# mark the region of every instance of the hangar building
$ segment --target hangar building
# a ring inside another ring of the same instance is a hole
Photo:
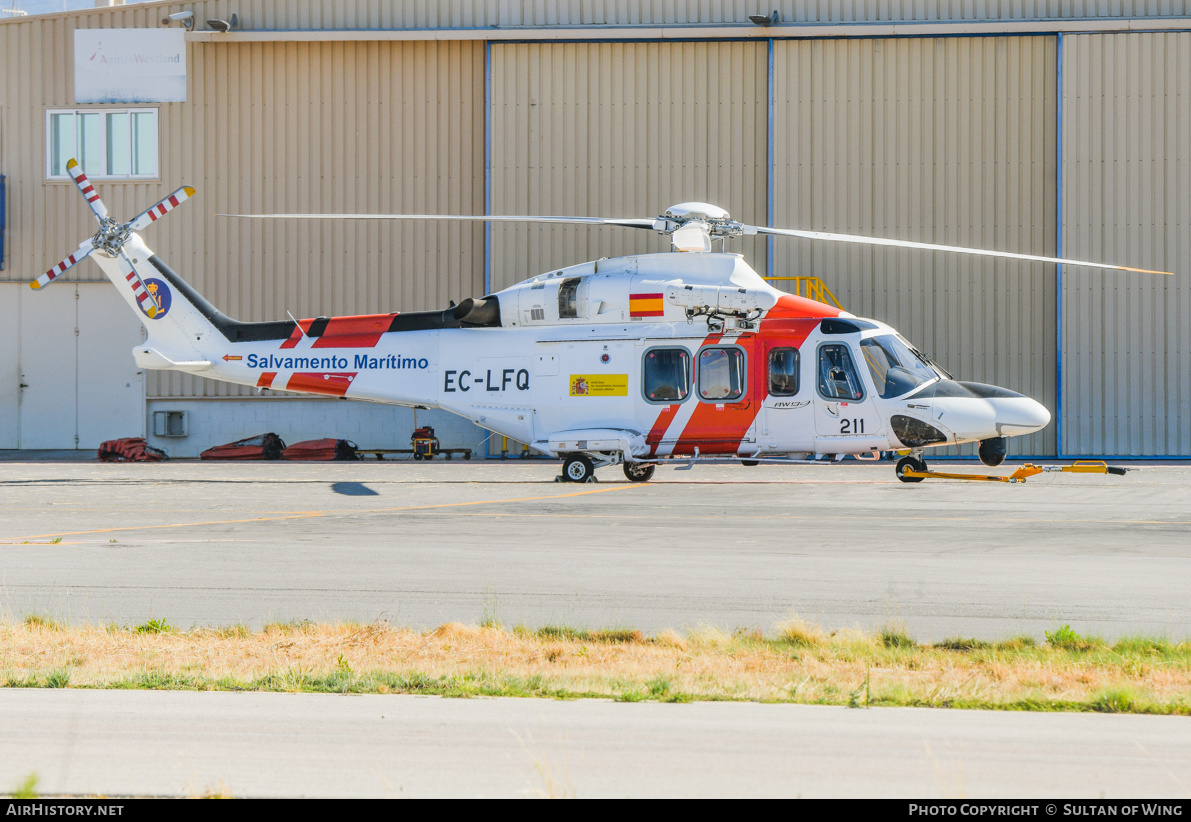
[[[972,0],[702,0],[695,2],[596,0],[197,0],[146,3],[0,20],[0,174],[4,174],[0,328],[0,449],[93,448],[103,439],[141,434],[176,456],[192,456],[210,445],[272,429],[288,440],[340,435],[372,448],[403,447],[413,426],[412,410],[248,390],[184,375],[137,371],[129,352],[142,331],[96,266],[85,263],[39,294],[25,285],[94,233],[94,223],[61,165],[76,152],[111,210],[126,220],[185,182],[198,196],[144,233],[149,246],[225,313],[242,320],[431,309],[497,289],[534,274],[596,257],[667,250],[665,237],[585,227],[243,221],[215,215],[248,212],[369,212],[653,216],[675,202],[714,202],[746,222],[1084,258],[1178,272],[1176,278],[1108,273],[914,251],[748,238],[736,246],[757,270],[770,276],[819,276],[850,312],[887,320],[959,376],[1018,389],[1049,406],[1056,422],[1016,446],[1027,455],[1191,457],[1191,0]],[[101,43],[94,30],[167,30],[184,25],[168,15],[190,10],[194,26],[182,32],[184,100],[100,103],[75,86],[90,79],[77,43]],[[501,450],[467,420],[421,411],[447,444]]]

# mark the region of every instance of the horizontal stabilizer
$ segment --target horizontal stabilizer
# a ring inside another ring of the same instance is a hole
[[[213,367],[214,363],[208,360],[174,360],[166,356],[154,348],[139,346],[133,349],[134,358],[138,367],[157,370],[171,369],[189,371],[201,371]]]

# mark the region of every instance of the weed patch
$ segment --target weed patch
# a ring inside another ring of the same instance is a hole
[[[728,633],[707,625],[683,632],[665,630],[652,637],[631,629],[588,630],[562,626],[504,628],[451,623],[423,632],[378,623],[272,623],[259,632],[240,627],[179,631],[157,619],[136,627],[49,627],[39,618],[0,624],[0,683],[5,687],[56,688],[111,688],[438,695],[458,698],[502,696],[566,699],[597,697],[625,701],[751,700],[864,707],[886,705],[999,709],[1191,714],[1191,643],[1136,636],[1113,644],[1078,635],[1066,625],[1049,633],[1043,646],[1025,636],[997,642],[958,637],[920,646],[900,627],[888,626],[877,634],[843,629],[831,633],[797,618],[778,624],[767,634],[751,628]]]
[[[151,619],[146,622],[136,627],[135,632],[142,634],[151,634],[174,633],[176,629],[161,619]]]

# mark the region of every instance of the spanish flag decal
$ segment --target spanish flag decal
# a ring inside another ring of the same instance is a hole
[[[664,315],[663,293],[635,293],[630,295],[630,318],[647,317],[659,317]]]

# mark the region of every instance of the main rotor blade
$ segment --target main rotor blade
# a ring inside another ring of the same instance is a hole
[[[546,223],[565,224],[610,225],[653,230],[655,219],[540,216],[483,215],[382,214],[217,214],[223,217],[262,219],[333,219],[356,220],[438,220],[449,221]]]
[[[91,239],[86,239],[77,250],[35,280],[30,282],[30,286],[34,291],[45,287],[67,270],[83,260],[95,250]]]
[[[1173,275],[1173,272],[1156,271],[1132,267],[1060,258],[979,249],[945,245],[825,232],[746,226],[745,230],[755,229],[758,234],[769,234],[841,242],[859,243],[872,245],[942,251],[1014,259],[1144,273]]]
[[[106,207],[76,160],[72,158],[67,161],[67,170],[97,218],[100,222],[109,215]]]
[[[142,213],[127,224],[132,231],[139,231],[158,219],[168,213],[190,197],[194,196],[196,190],[189,186],[183,186]]]
[[[150,318],[154,318],[161,305],[154,295],[150,293],[131,260],[122,249],[118,256],[123,265],[121,267],[125,274],[127,280],[132,288],[139,306]]]

